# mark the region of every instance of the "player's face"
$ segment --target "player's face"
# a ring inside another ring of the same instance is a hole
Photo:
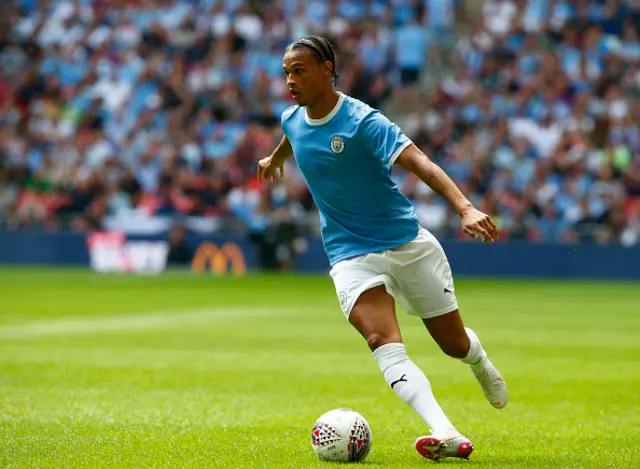
[[[328,76],[330,84],[330,73],[325,65],[319,62],[313,53],[305,48],[287,51],[283,59],[283,71],[285,75],[287,85],[296,103],[301,106],[306,106],[312,103],[326,84]]]

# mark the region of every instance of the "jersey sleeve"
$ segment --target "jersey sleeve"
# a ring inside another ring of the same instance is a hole
[[[385,165],[392,166],[405,148],[413,143],[396,124],[391,122],[388,118],[381,113],[377,111],[370,114],[361,122],[359,131],[368,150]]]
[[[290,121],[292,116],[296,109],[296,106],[290,106],[290,107],[284,110],[281,115],[281,126],[284,133],[286,136],[288,133],[288,125]]]

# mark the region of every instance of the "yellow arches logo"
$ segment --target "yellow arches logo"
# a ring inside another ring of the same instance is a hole
[[[207,265],[213,273],[220,275],[226,273],[231,265],[231,271],[234,275],[243,276],[246,272],[246,264],[244,256],[240,248],[236,244],[228,242],[223,245],[219,249],[216,244],[209,242],[204,242],[198,248],[194,256],[192,263],[192,271],[201,272],[207,271]]]

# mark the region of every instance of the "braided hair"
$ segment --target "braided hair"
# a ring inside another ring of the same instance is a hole
[[[305,48],[310,49],[321,63],[328,61],[332,64],[331,72],[333,85],[337,85],[338,75],[336,72],[336,54],[333,44],[325,37],[313,35],[309,35],[300,38],[288,46],[287,50],[293,50]]]

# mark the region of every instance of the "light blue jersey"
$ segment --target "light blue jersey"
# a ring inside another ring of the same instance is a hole
[[[332,266],[342,260],[373,252],[378,252],[394,248],[409,242],[418,235],[419,222],[411,203],[401,192],[391,178],[391,167],[400,154],[411,142],[401,130],[381,113],[356,99],[341,94],[336,107],[323,119],[309,119],[305,107],[291,106],[282,115],[282,128],[292,146],[297,163],[305,178],[314,200],[319,209],[324,248]]]

